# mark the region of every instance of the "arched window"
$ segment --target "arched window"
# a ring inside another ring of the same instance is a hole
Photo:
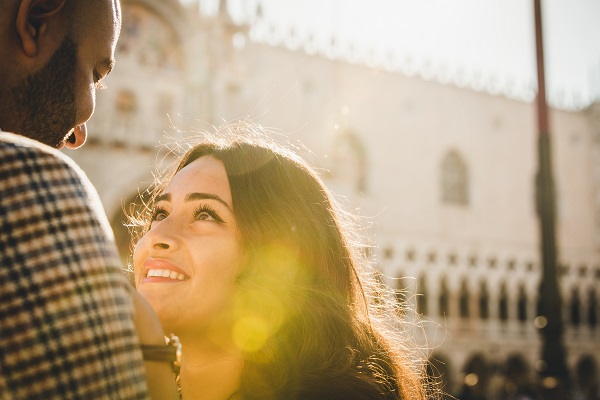
[[[593,330],[596,328],[597,324],[597,300],[596,293],[594,289],[590,289],[588,297],[588,322],[591,329]]]
[[[580,326],[581,318],[580,311],[581,307],[581,303],[579,295],[579,292],[577,288],[573,288],[571,293],[570,308],[570,321],[573,326],[576,327]]]
[[[332,169],[333,179],[347,187],[349,189],[361,193],[367,191],[366,166],[366,152],[363,145],[360,140],[353,132],[345,131],[335,137],[333,145],[333,164]]]
[[[527,320],[527,300],[528,302],[527,295],[525,289],[523,285],[520,285],[519,290],[517,302],[517,317],[520,322],[526,322]]]
[[[427,315],[428,311],[428,293],[426,285],[426,279],[425,275],[421,275],[419,279],[417,290],[417,310],[419,314]]]
[[[511,353],[507,358],[504,367],[505,375],[506,379],[509,383],[516,384],[521,384],[525,383],[530,382],[530,377],[531,369],[529,364],[525,357],[521,354],[515,353]]]
[[[470,311],[469,308],[470,294],[468,289],[466,280],[462,281],[459,297],[459,309],[461,318],[469,318]]]
[[[506,285],[503,281],[500,288],[500,293],[498,306],[499,316],[500,321],[504,322],[508,320],[508,297],[507,292]]]
[[[598,381],[598,369],[596,359],[590,354],[584,354],[580,356],[575,367],[576,381],[580,391],[589,395],[584,397],[587,399],[597,399]]]
[[[441,193],[443,203],[448,204],[466,206],[469,202],[469,188],[468,169],[465,162],[458,152],[454,151],[449,151],[444,157],[441,164]]]
[[[444,277],[441,281],[440,293],[439,298],[439,312],[440,316],[446,316],[446,318],[449,314],[449,291],[447,285],[446,278]]]
[[[472,397],[468,398],[485,398],[484,394],[487,392],[491,370],[491,366],[482,354],[478,353],[471,356],[467,361],[463,369],[464,375],[464,379],[463,383],[464,391],[469,393]]]
[[[489,319],[489,295],[485,281],[480,283],[479,300],[479,315],[481,319]]]

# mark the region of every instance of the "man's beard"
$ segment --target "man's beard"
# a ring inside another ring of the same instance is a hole
[[[67,35],[55,53],[42,69],[26,78],[10,90],[21,126],[15,132],[54,147],[59,147],[64,141],[66,135],[74,126],[76,122],[75,97],[75,74],[77,62],[77,46]]]

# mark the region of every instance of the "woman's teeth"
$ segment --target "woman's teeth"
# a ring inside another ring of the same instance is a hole
[[[175,271],[163,269],[150,269],[147,274],[147,277],[161,277],[168,278],[176,280],[185,280],[185,275],[182,274]]]

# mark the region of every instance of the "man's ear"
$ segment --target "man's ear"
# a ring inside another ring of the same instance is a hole
[[[29,57],[35,57],[39,50],[39,38],[47,31],[48,25],[48,20],[55,16],[64,8],[66,0],[22,0],[18,9],[16,24],[16,29],[18,36],[21,40],[23,52]]]

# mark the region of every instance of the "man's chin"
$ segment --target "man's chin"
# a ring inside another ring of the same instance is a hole
[[[73,128],[70,129],[65,135],[61,137],[58,133],[48,134],[48,132],[43,132],[46,134],[39,134],[40,130],[35,130],[30,128],[28,129],[14,129],[13,132],[32,139],[42,143],[48,146],[60,149],[64,147],[69,137],[72,136]]]

